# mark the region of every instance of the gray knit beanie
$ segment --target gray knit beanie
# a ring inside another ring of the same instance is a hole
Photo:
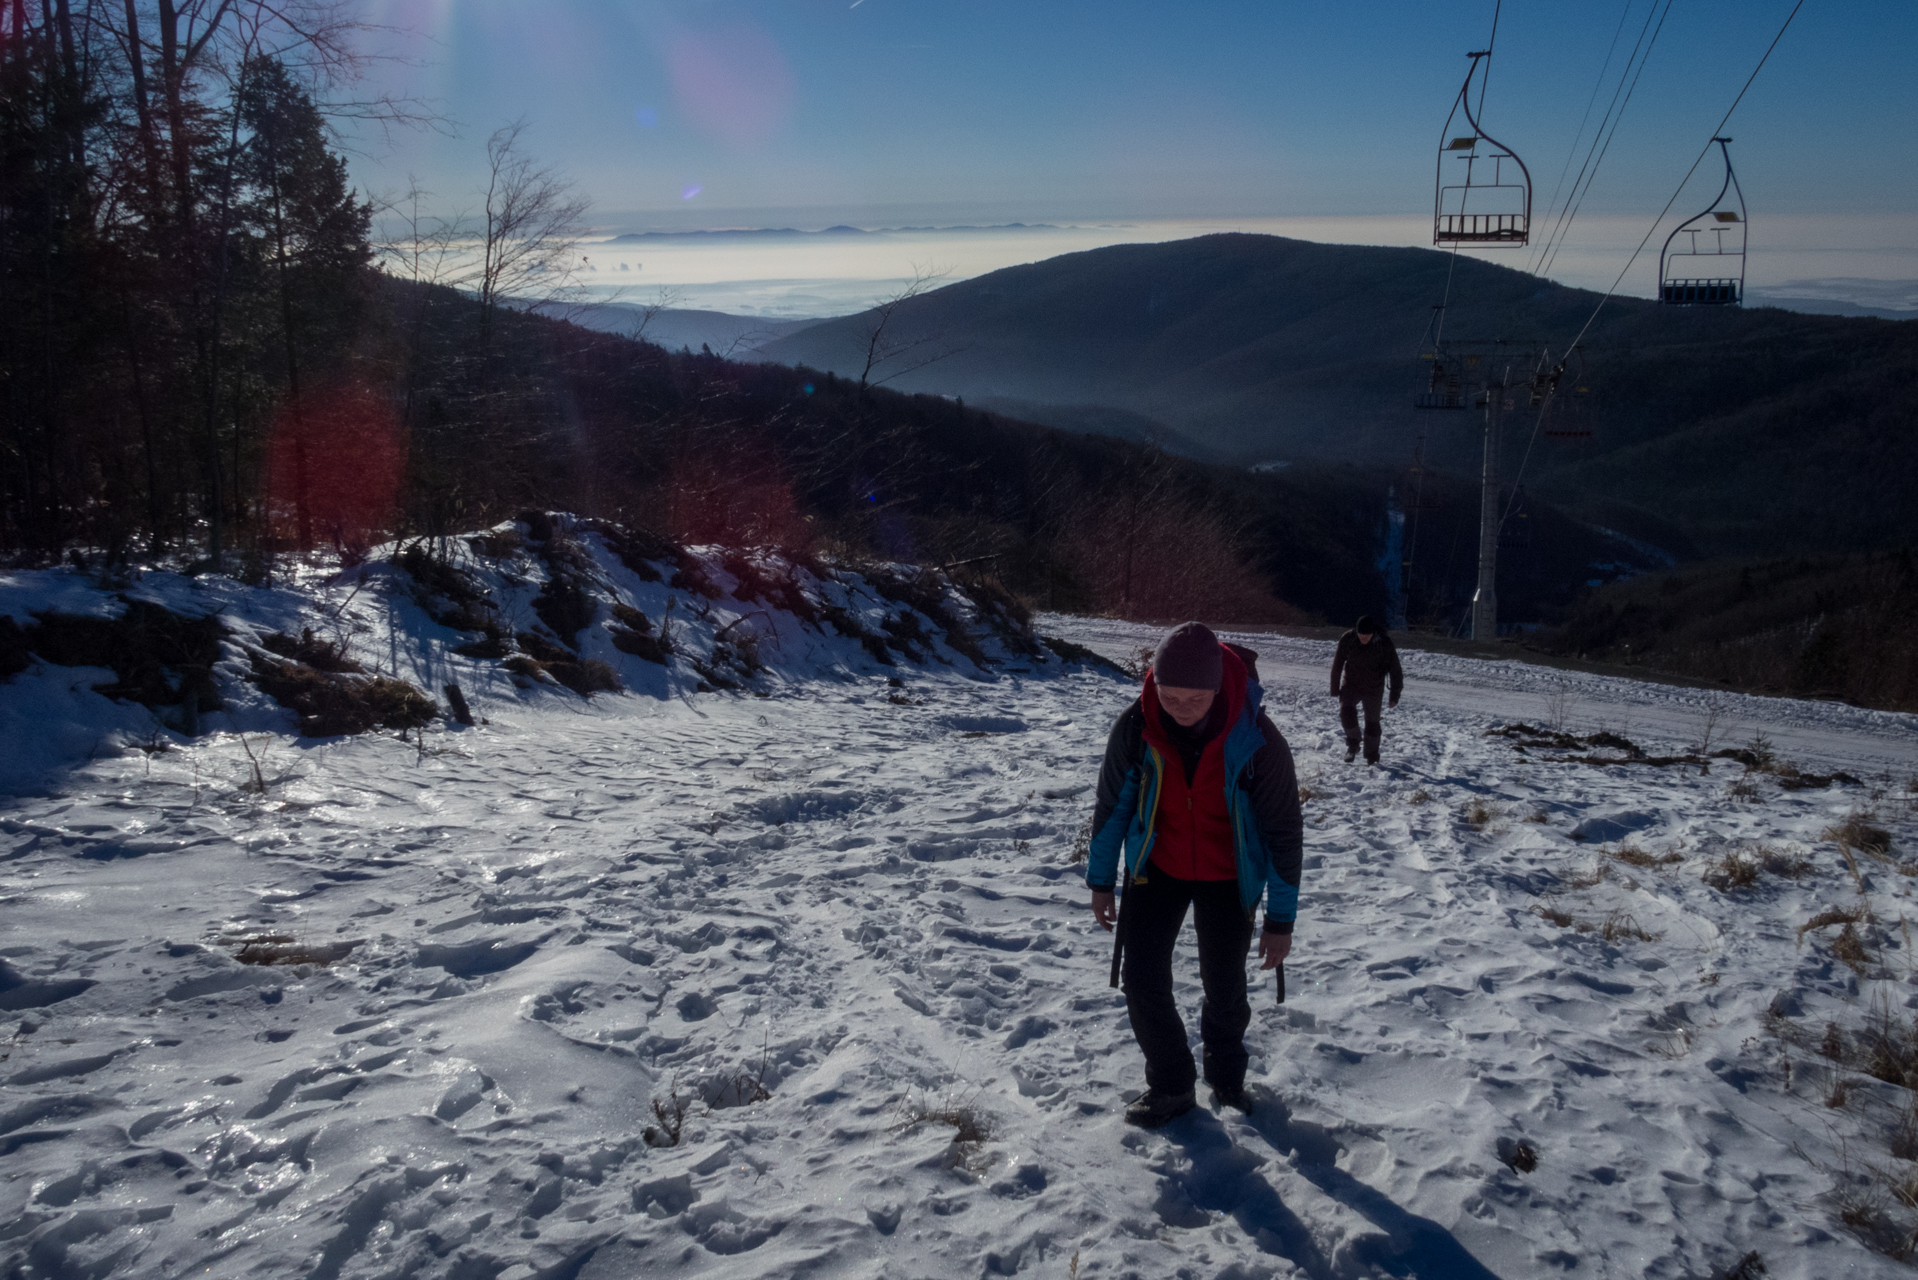
[[[1152,665],[1155,682],[1160,687],[1218,690],[1222,682],[1222,649],[1214,633],[1201,623],[1189,622],[1171,631],[1161,642],[1155,652]]]

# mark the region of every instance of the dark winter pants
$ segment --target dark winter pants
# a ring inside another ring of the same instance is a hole
[[[1238,881],[1191,881],[1169,876],[1148,863],[1144,878],[1135,881],[1126,894],[1123,987],[1133,1031],[1146,1059],[1146,1082],[1154,1093],[1179,1093],[1194,1088],[1198,1076],[1173,994],[1172,955],[1189,906],[1193,907],[1204,996],[1200,1020],[1205,1079],[1216,1087],[1235,1088],[1243,1084],[1248,1058],[1242,1037],[1251,1017],[1245,968],[1253,924],[1241,908]]]
[[[1370,762],[1377,762],[1380,751],[1382,690],[1365,695],[1352,690],[1340,694],[1340,717],[1349,748],[1360,743],[1359,709],[1362,703],[1364,711],[1364,756]]]

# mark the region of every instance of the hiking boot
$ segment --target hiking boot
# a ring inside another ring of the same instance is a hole
[[[1349,742],[1344,760],[1348,763],[1353,762],[1359,753],[1359,744]]]
[[[1255,1101],[1242,1085],[1231,1086],[1214,1085],[1212,1095],[1214,1103],[1221,1107],[1229,1107],[1249,1115],[1254,1111]]]
[[[1128,1123],[1147,1129],[1159,1128],[1189,1111],[1196,1105],[1194,1091],[1189,1089],[1176,1094],[1166,1094],[1149,1089],[1126,1108],[1125,1118]]]

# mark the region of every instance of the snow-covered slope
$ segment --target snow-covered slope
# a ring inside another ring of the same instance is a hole
[[[1910,1171],[1888,1142],[1905,1090],[1871,1077],[1851,1035],[1875,1007],[1900,1020],[1913,990],[1909,935],[1912,719],[1761,699],[1719,700],[1715,735],[1862,783],[1800,787],[1790,772],[1555,761],[1621,753],[1484,735],[1498,721],[1545,719],[1556,685],[1529,688],[1530,669],[1408,655],[1408,698],[1389,718],[1385,770],[1346,767],[1323,681],[1329,646],[1249,636],[1309,794],[1306,880],[1286,1005],[1259,986],[1249,1038],[1260,1108],[1251,1118],[1201,1111],[1154,1135],[1126,1129],[1119,1113],[1141,1070],[1079,875],[1077,848],[1106,731],[1132,689],[1106,671],[992,649],[984,666],[929,642],[921,664],[879,665],[861,643],[769,613],[768,670],[739,692],[693,693],[691,676],[582,639],[638,693],[581,698],[458,656],[405,592],[341,583],[258,592],[213,585],[234,625],[291,632],[328,611],[362,614],[353,652],[431,690],[457,677],[487,724],[322,740],[288,738],[291,718],[265,703],[163,753],[80,751],[0,810],[0,1003],[14,1027],[0,1065],[0,1252],[12,1276],[534,1277],[991,1276],[1302,1277],[1706,1277],[1758,1250],[1771,1277],[1903,1274],[1840,1218],[1874,1187],[1886,1222],[1906,1212],[1869,1170]],[[1682,754],[1714,712],[1684,691],[1589,678],[1552,709],[1571,731],[1624,733],[1652,754]],[[0,689],[14,728],[86,703],[71,669],[34,668]],[[1123,657],[1154,638],[1141,627],[1045,617],[1040,630]],[[1848,816],[1891,833],[1884,860],[1823,838]],[[686,588],[615,579],[618,599],[656,619]],[[0,604],[17,612],[74,583],[18,577],[0,584]],[[237,729],[277,718],[258,786]],[[751,605],[723,590],[692,653]],[[880,628],[901,606],[841,582]],[[1177,970],[1189,1015],[1196,1011],[1196,964],[1187,947]],[[1821,912],[1869,907],[1856,921],[1797,931]],[[522,565],[519,604],[529,628],[538,567]]]

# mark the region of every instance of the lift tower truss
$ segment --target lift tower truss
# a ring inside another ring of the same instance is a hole
[[[1447,341],[1438,342],[1424,357],[1432,363],[1428,389],[1415,399],[1416,408],[1459,411],[1482,410],[1483,445],[1477,579],[1470,615],[1471,639],[1485,641],[1496,639],[1498,614],[1496,582],[1501,523],[1499,463],[1501,428],[1505,414],[1524,408],[1542,409],[1554,394],[1564,366],[1549,367],[1544,343],[1533,341]]]

